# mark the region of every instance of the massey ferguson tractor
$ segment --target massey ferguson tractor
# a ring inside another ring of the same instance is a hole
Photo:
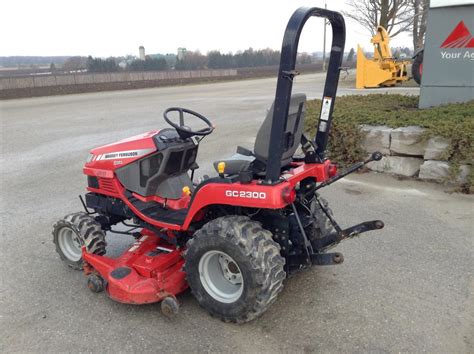
[[[85,211],[68,215],[54,225],[53,234],[56,250],[67,265],[85,273],[90,290],[97,292],[105,291],[111,299],[130,304],[146,304],[160,301],[163,312],[170,316],[179,311],[177,296],[188,288],[202,307],[222,321],[242,323],[256,318],[268,309],[282,289],[284,280],[296,272],[315,266],[336,265],[343,262],[343,254],[326,252],[341,241],[384,226],[380,220],[366,222],[344,229],[339,226],[325,200],[318,195],[318,190],[359,169],[367,163],[382,158],[378,153],[338,174],[337,167],[325,156],[345,42],[345,23],[340,13],[319,8],[299,8],[290,19],[284,35],[275,99],[257,135],[253,150],[238,146],[232,157],[215,156],[215,176],[194,180],[198,150],[202,139],[213,132],[214,127],[209,119],[189,109],[173,107],[164,111],[164,119],[171,127],[152,131],[93,149],[83,169],[87,179],[87,194],[80,198]],[[330,21],[333,32],[331,52],[316,136],[312,138],[303,134],[306,98],[305,94],[292,94],[292,90],[299,37],[306,22],[311,16],[322,17]],[[106,240],[114,233],[126,234],[134,238],[134,243],[117,258],[106,257]],[[194,130],[185,122],[190,119],[200,121],[204,128]],[[300,145],[302,154],[295,154]]]

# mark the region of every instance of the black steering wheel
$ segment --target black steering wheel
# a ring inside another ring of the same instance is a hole
[[[176,129],[180,137],[184,139],[196,135],[201,136],[205,136],[210,134],[214,130],[214,126],[207,118],[200,114],[191,110],[183,108],[177,107],[170,107],[164,112],[163,116],[166,122],[174,128]],[[206,123],[207,127],[196,131],[191,130],[191,128],[184,123],[184,114],[188,114],[197,118],[201,120]],[[167,115],[172,112],[179,112],[179,125],[173,122]]]

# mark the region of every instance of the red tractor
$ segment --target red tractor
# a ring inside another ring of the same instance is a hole
[[[193,182],[199,143],[215,129],[206,117],[185,108],[168,108],[163,117],[172,128],[152,131],[92,150],[83,170],[88,180],[87,194],[81,200],[85,211],[68,215],[54,225],[53,233],[56,249],[64,262],[74,269],[82,269],[88,277],[88,287],[95,292],[105,291],[114,300],[124,303],[143,304],[161,301],[163,312],[170,316],[178,311],[177,295],[189,287],[200,305],[213,315],[225,321],[247,322],[262,314],[275,300],[283,285],[285,278],[298,271],[317,265],[340,264],[343,260],[341,253],[325,253],[328,249],[343,240],[384,226],[381,220],[366,222],[341,230],[325,200],[316,191],[360,168],[367,162],[380,159],[379,153],[338,175],[336,167],[325,156],[345,42],[345,26],[343,17],[337,12],[316,8],[300,8],[291,17],[284,36],[275,100],[258,133],[253,151],[239,146],[232,157],[219,159],[214,164],[217,172],[215,177]],[[305,23],[312,15],[330,20],[333,33],[332,47],[316,138],[311,140],[303,134],[306,96],[302,94],[291,95],[299,37]],[[135,238],[133,245],[117,258],[108,258],[106,254],[106,232],[128,234]],[[202,121],[203,128],[194,130],[184,122],[187,116]],[[301,144],[303,154],[296,156],[296,150]],[[118,223],[127,226],[129,230],[117,229]]]

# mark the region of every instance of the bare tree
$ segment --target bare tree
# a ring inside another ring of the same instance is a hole
[[[417,0],[349,0],[347,4],[349,6],[350,10],[342,12],[347,16],[355,20],[369,31],[373,35],[375,34],[377,26],[383,26],[388,32],[391,37],[393,37],[402,32],[410,31],[413,23],[413,11],[412,2]]]
[[[74,56],[67,59],[64,63],[62,67],[63,71],[68,71],[81,70],[86,68],[87,66],[87,57]]]
[[[429,6],[429,0],[411,0],[411,4],[413,13],[413,18],[412,31],[413,43],[414,51],[420,50],[423,46],[426,29],[427,17]]]

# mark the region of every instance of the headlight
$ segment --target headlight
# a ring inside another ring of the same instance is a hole
[[[94,154],[89,154],[87,158],[86,163],[87,163],[91,162],[94,156]]]

